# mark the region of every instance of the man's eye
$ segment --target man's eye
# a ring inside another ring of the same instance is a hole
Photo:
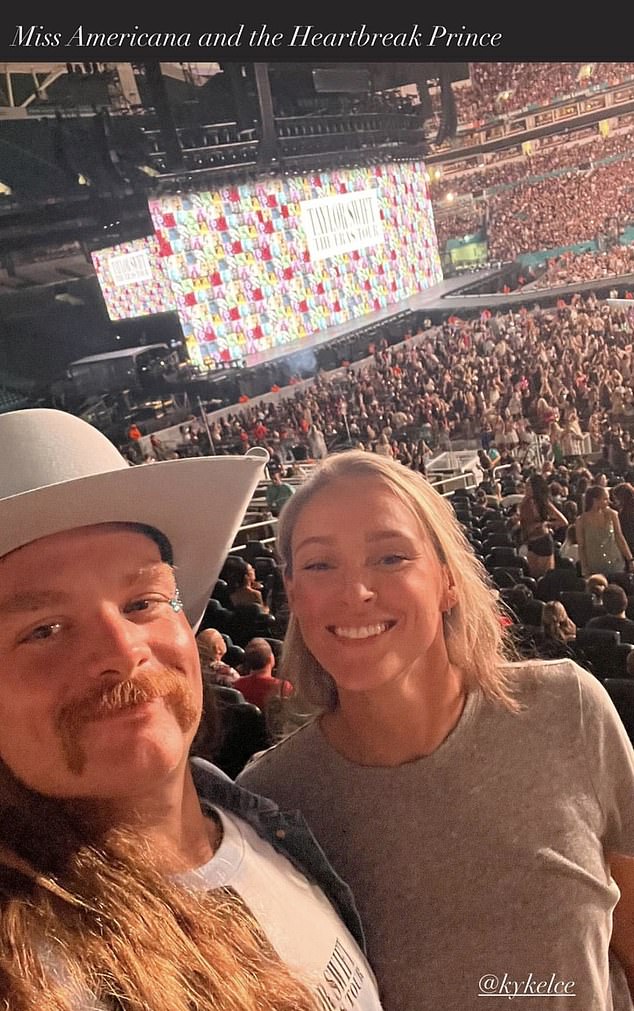
[[[21,641],[26,642],[40,641],[52,638],[58,634],[62,627],[60,622],[51,622],[53,623],[43,624],[31,630]]]
[[[164,608],[171,603],[166,597],[144,597],[133,601],[124,608],[124,613],[139,613],[152,612]]]
[[[332,567],[328,562],[317,561],[306,564],[303,568],[308,571],[324,571]]]

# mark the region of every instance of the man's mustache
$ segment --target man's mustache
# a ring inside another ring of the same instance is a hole
[[[186,732],[195,725],[199,714],[194,697],[185,675],[171,668],[164,668],[152,674],[140,673],[133,678],[113,683],[96,683],[90,692],[80,699],[74,700],[61,707],[56,720],[56,727],[60,735],[70,771],[80,775],[86,763],[86,756],[80,740],[82,732],[88,723],[138,705],[162,699],[174,715],[182,731]]]

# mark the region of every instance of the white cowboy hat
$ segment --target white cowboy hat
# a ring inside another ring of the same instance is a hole
[[[132,466],[103,434],[84,421],[60,410],[32,409],[0,414],[0,557],[39,538],[78,527],[109,522],[141,523],[155,528],[171,541],[184,610],[193,627],[200,622],[219,572],[269,456],[263,449],[240,457],[207,457],[161,462],[153,465]]]

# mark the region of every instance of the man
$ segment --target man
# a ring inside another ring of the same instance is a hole
[[[275,656],[269,643],[263,638],[253,638],[245,648],[245,656],[241,668],[244,675],[234,682],[233,687],[242,692],[246,700],[264,710],[271,697],[287,698],[292,692],[292,684],[288,681],[279,679],[273,676],[273,669],[275,665]]]
[[[293,487],[289,484],[282,481],[282,475],[280,471],[274,471],[271,476],[271,483],[266,490],[266,502],[268,507],[274,516],[279,516],[281,509],[289,498],[293,495],[294,491]]]
[[[221,633],[215,629],[205,629],[197,635],[196,639],[201,663],[203,681],[212,685],[231,687],[239,677],[238,671],[222,660],[227,652],[227,645]]]
[[[284,817],[272,803],[243,791],[203,760],[189,764],[188,753],[200,718],[202,683],[194,634],[227,551],[264,466],[263,455],[166,461],[149,468],[132,468],[103,435],[81,420],[59,411],[31,410],[0,415],[0,799],[0,1005],[15,1010],[49,1007],[68,1009],[144,1007],[165,1011],[179,1008],[286,1011],[336,1007],[341,999],[355,1011],[380,1008],[371,972],[354,938],[363,941],[353,899],[296,816]]]
[[[588,628],[606,629],[620,632],[622,642],[634,644],[634,622],[625,616],[628,603],[628,596],[619,584],[608,584],[603,593],[602,602],[606,614],[589,619],[587,623]]]

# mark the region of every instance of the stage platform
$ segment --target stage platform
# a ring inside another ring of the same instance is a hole
[[[245,367],[250,368],[270,363],[299,354],[314,350],[323,345],[346,337],[360,330],[386,321],[403,312],[418,312],[426,310],[441,310],[445,308],[444,299],[477,282],[484,280],[489,276],[492,280],[500,273],[499,269],[488,269],[447,279],[412,297],[392,304],[388,307],[356,318],[345,323],[317,332],[290,344],[247,356],[244,360]]]

